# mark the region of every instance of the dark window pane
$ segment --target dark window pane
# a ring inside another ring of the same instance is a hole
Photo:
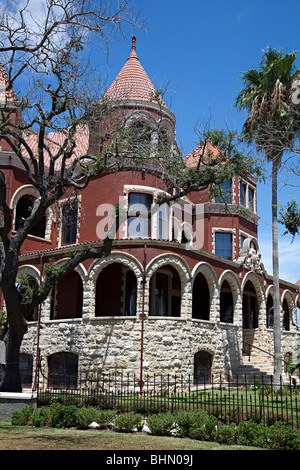
[[[220,256],[226,259],[232,259],[232,235],[229,233],[216,233],[215,236],[215,251],[216,255]]]

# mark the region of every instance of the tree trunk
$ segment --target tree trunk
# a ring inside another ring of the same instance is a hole
[[[280,385],[282,374],[281,345],[281,312],[280,303],[279,280],[279,257],[278,240],[277,199],[277,180],[279,165],[279,159],[275,157],[272,162],[272,253],[273,275],[273,284],[274,306],[274,381],[274,385],[277,389]]]
[[[1,340],[3,343],[5,350],[4,362],[2,357],[2,363],[0,363],[0,392],[22,392],[22,388],[21,384],[19,368],[19,352],[24,333],[18,332],[13,332],[7,323],[3,329],[1,333]]]
[[[27,324],[22,312],[22,309],[19,297],[15,287],[15,282],[10,280],[10,281],[1,285],[5,300],[7,315],[7,322],[2,329],[0,337],[1,345],[0,368],[0,392],[21,392],[22,390],[19,369],[19,354],[20,348],[24,335],[27,330]]]

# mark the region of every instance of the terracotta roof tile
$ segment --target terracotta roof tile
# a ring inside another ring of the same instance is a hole
[[[104,95],[109,97],[109,98],[122,100],[127,99],[143,100],[150,101],[152,96],[157,90],[148,76],[137,56],[136,51],[136,39],[134,35],[132,38],[132,50],[125,64]],[[167,105],[162,101],[163,106]]]

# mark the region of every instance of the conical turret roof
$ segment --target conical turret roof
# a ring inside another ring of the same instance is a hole
[[[154,97],[157,90],[148,76],[140,62],[136,53],[136,37],[132,36],[132,50],[126,62],[106,92],[105,95],[112,99],[121,100],[132,100],[155,101]],[[165,107],[167,106],[162,100],[161,104]]]

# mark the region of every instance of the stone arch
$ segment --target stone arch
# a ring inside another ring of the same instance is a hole
[[[129,254],[121,252],[111,252],[108,256],[100,260],[96,259],[91,265],[88,271],[88,278],[95,281],[102,270],[108,265],[112,263],[119,263],[123,264],[131,269],[135,274],[138,280],[143,274],[143,268],[141,263],[133,256]]]
[[[126,117],[125,126],[126,128],[130,128],[134,123],[139,122],[145,122],[152,126],[155,130],[157,127],[157,122],[154,117],[151,113],[146,111],[147,110],[136,110],[131,113]]]
[[[17,277],[17,278],[24,274],[28,274],[28,275],[33,277],[37,282],[40,282],[40,273],[39,269],[32,265],[23,265],[18,268]]]
[[[285,331],[289,331],[290,329],[295,308],[295,305],[293,297],[291,292],[287,289],[282,293],[281,299],[282,317],[282,324],[283,328]]]
[[[209,291],[209,318],[208,319],[214,321],[217,315],[218,294],[217,287],[218,283],[216,274],[213,268],[208,263],[204,262],[199,262],[194,268],[192,272],[192,291],[194,291],[194,285],[198,278],[197,275],[203,275],[207,283]],[[194,303],[196,300],[194,297]]]
[[[23,265],[18,268],[18,270],[16,279],[17,289],[19,293],[21,299],[22,297],[22,290],[21,286],[18,281],[20,280],[21,276],[26,275],[30,278],[32,278],[28,281],[30,282],[30,287],[36,291],[37,291],[40,283],[40,271],[35,266],[31,265]],[[26,320],[29,321],[35,321],[39,318],[38,317],[39,306],[36,306],[26,316]]]
[[[145,300],[146,308],[148,308],[148,312],[150,315],[150,306],[151,294],[150,290],[151,280],[154,274],[156,277],[156,272],[159,270],[167,269],[169,266],[176,271],[179,277],[180,281],[180,293],[177,294],[180,295],[180,311],[179,315],[185,317],[189,312],[189,302],[191,299],[191,272],[189,267],[183,258],[178,255],[172,254],[164,254],[158,256],[152,260],[151,260],[146,269],[146,283],[147,287]],[[174,296],[174,302],[179,302]],[[178,310],[178,304],[177,307]]]
[[[245,276],[242,282],[243,304],[243,329],[253,329],[263,327],[263,323],[265,318],[265,311],[266,307],[265,296],[264,290],[262,282],[254,272],[248,272]],[[257,312],[252,315],[252,318],[247,318],[246,305],[248,302],[248,309],[249,307],[249,301],[246,300],[246,295],[245,288],[247,289],[248,286],[253,287],[253,295],[248,297],[256,298],[257,301],[253,300],[254,305],[253,308]]]
[[[12,226],[15,228],[16,221],[16,217],[17,205],[20,199],[24,196],[31,196],[35,198],[41,197],[36,188],[29,184],[30,185],[24,185],[20,187],[16,190],[12,196],[10,203],[10,209],[12,210],[13,216]],[[54,215],[52,207],[50,207],[46,210],[45,217],[45,234],[43,238],[50,240],[51,238],[51,224],[54,219]]]
[[[202,385],[211,383],[212,373],[212,367],[213,355],[211,351],[203,348],[194,353],[194,385]]]
[[[265,293],[266,301],[266,327],[270,329],[274,328],[274,312],[273,299],[274,301],[273,295],[274,297],[273,290],[273,285],[269,285]]]
[[[140,262],[133,256],[126,253],[118,252],[112,252],[110,255],[103,259],[94,261],[90,267],[88,274],[89,308],[89,315],[92,307],[94,307],[94,316],[100,316],[106,315],[101,305],[101,295],[100,286],[98,282],[99,276],[105,275],[104,269],[109,267],[109,274],[112,275],[111,270],[116,269],[116,273],[118,285],[119,292],[119,306],[110,303],[109,295],[103,297],[103,304],[110,306],[112,311],[107,310],[107,315],[128,315],[126,307],[126,303],[127,288],[130,282],[135,290],[134,294],[135,300],[135,312],[129,314],[136,316],[142,301],[142,297],[143,287],[141,282],[143,274],[143,268]],[[129,272],[132,272],[134,276],[130,278]],[[135,286],[133,286],[133,280],[135,280]],[[118,307],[118,313],[115,312]],[[129,295],[133,295],[132,291]]]
[[[230,289],[232,298],[232,319],[231,323],[240,323],[241,319],[239,318],[241,299],[241,288],[239,280],[237,276],[234,272],[230,270],[226,270],[220,275],[219,279],[218,284],[220,299],[220,320],[222,317],[222,300],[226,301],[222,297],[222,285],[223,287],[226,282]]]
[[[84,288],[87,276],[86,270],[83,265],[78,264],[74,269],[64,276],[59,279],[53,288],[50,294],[50,319],[53,320],[58,319],[81,318],[83,313],[83,308]],[[64,266],[68,260],[64,258],[54,263],[55,266]]]

